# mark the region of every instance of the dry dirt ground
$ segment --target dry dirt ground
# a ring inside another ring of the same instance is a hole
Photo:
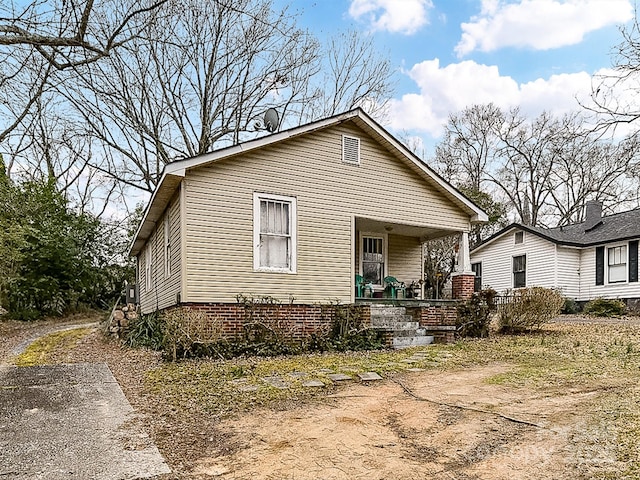
[[[375,386],[351,386],[332,396],[326,404],[310,408],[302,406],[288,411],[266,411],[223,422],[218,428],[242,440],[242,446],[231,455],[199,460],[193,472],[227,479],[425,479],[560,479],[593,478],[602,463],[616,462],[615,452],[601,450],[597,444],[581,443],[594,427],[584,423],[583,416],[597,392],[590,391],[552,392],[536,396],[526,389],[514,389],[485,384],[486,379],[505,371],[505,365],[492,365],[451,373],[411,373]]]
[[[100,361],[107,362],[131,403],[141,414],[141,425],[152,437],[174,472],[162,479],[289,480],[396,479],[493,479],[557,479],[638,478],[630,474],[616,475],[617,471],[629,470],[616,447],[616,431],[609,420],[616,412],[606,411],[608,396],[619,391],[633,394],[633,402],[640,403],[636,377],[630,385],[606,380],[554,387],[553,382],[547,382],[544,388],[501,383],[493,380],[514,370],[514,363],[495,361],[463,367],[399,373],[374,384],[348,384],[329,391],[325,395],[308,402],[282,404],[277,408],[263,408],[221,419],[209,416],[196,408],[183,410],[172,406],[145,388],[145,372],[161,364],[160,356],[150,351],[123,350],[114,342],[105,342],[97,331],[86,337],[70,350],[53,355],[51,362]],[[5,352],[35,332],[0,321],[0,334]],[[45,333],[51,326],[44,325],[35,327]],[[572,323],[557,328],[572,329]]]

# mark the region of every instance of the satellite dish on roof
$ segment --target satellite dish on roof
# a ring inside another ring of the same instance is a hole
[[[264,118],[264,124],[267,131],[272,132],[276,131],[279,125],[279,115],[277,111],[273,108],[269,108],[265,113]]]

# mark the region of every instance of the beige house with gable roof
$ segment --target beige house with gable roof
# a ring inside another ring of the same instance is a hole
[[[140,304],[143,314],[183,304],[235,304],[237,294],[271,296],[285,301],[292,296],[294,304],[310,305],[336,298],[344,304],[356,301],[356,275],[362,275],[376,292],[383,291],[385,277],[392,276],[405,283],[422,279],[422,242],[454,233],[462,233],[461,268],[469,273],[467,233],[473,223],[486,221],[488,216],[407,149],[359,108],[336,116],[189,159],[168,163],[146,210],[129,253],[136,257]]]

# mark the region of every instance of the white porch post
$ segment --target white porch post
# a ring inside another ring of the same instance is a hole
[[[463,273],[472,274],[473,272],[471,266],[470,256],[469,241],[469,237],[468,232],[462,232],[461,237],[459,243],[458,255],[456,269],[456,273]]]

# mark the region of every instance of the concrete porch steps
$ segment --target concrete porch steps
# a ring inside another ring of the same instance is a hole
[[[397,349],[405,348],[415,346],[423,346],[433,343],[434,337],[427,334],[426,329],[420,327],[419,323],[413,320],[412,316],[406,314],[406,308],[402,307],[383,305],[372,305],[370,311],[372,328],[382,330],[391,334],[392,346]]]

